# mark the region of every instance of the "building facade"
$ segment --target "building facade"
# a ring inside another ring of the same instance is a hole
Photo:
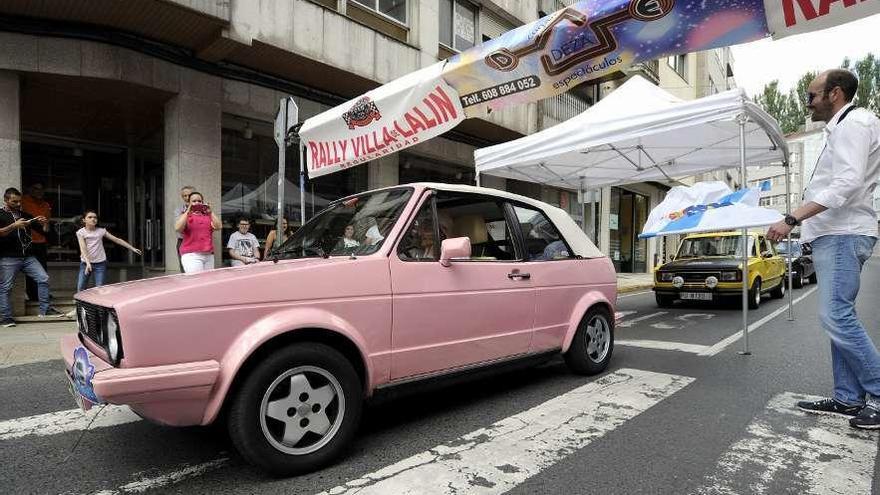
[[[241,216],[251,218],[255,235],[264,240],[277,214],[278,153],[271,131],[280,98],[290,95],[298,102],[301,121],[398,77],[431,64],[562,7],[567,2],[540,0],[147,0],[137,2],[58,0],[51,2],[0,2],[0,175],[4,187],[42,184],[53,209],[49,241],[50,269],[55,287],[73,288],[79,259],[74,232],[84,208],[96,208],[102,225],[145,250],[142,260],[116,247],[108,250],[112,281],[179,271],[173,220],[181,186],[194,186],[222,216],[224,229],[214,237],[217,254]],[[669,63],[659,60],[558,97],[497,111],[482,119],[469,119],[452,132],[401,152],[346,171],[306,181],[307,217],[337,197],[377,187],[424,180],[474,184],[473,150],[537,132],[582,112],[632,73],[647,74],[662,85]],[[485,177],[482,184],[540,199],[567,210],[613,258],[619,271],[651,271],[658,249],[636,237],[649,212],[661,200],[669,184],[642,184],[593,192],[596,201],[582,207],[576,192],[524,182]],[[287,153],[284,213],[295,227],[299,219],[299,156]],[[699,54],[690,54],[681,86],[705,87]]]

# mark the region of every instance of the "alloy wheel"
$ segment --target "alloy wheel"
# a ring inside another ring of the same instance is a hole
[[[272,446],[282,452],[293,455],[304,455],[317,451],[331,441],[341,426],[345,413],[345,399],[341,385],[331,373],[321,368],[313,366],[301,366],[287,371],[274,380],[267,389],[260,404],[260,423],[263,434]]]
[[[589,341],[587,344],[587,355],[590,360],[596,363],[602,362],[608,353],[610,341],[610,326],[607,320],[601,315],[596,314],[588,322],[586,330]]]

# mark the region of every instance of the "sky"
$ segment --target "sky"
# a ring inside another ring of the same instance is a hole
[[[880,57],[880,15],[874,15],[864,19],[825,30],[793,36],[776,41],[766,39],[733,47],[735,80],[738,86],[744,88],[750,97],[762,91],[764,85],[775,79],[780,81],[780,89],[786,92],[795,85],[800,76],[806,72],[838,67],[846,56],[855,61],[870,52]]]

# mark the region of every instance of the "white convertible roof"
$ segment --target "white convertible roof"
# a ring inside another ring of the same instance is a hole
[[[746,117],[746,166],[764,165],[788,160],[787,146],[776,120],[748,99],[741,88],[691,101],[683,101],[637,75],[594,106],[569,120],[540,132],[510,142],[475,150],[476,169],[479,173],[573,189],[593,189],[619,184],[680,178],[740,165],[740,142],[738,116]]]

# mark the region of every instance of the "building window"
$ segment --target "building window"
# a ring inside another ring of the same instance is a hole
[[[687,74],[688,70],[687,61],[687,54],[678,55],[667,57],[667,64],[682,78],[687,81]]]
[[[375,11],[403,24],[407,24],[407,0],[351,0],[371,10]]]
[[[476,32],[477,10],[475,6],[462,0],[440,0],[440,32],[439,41],[443,44],[458,51],[463,51],[474,46],[476,42]]]

